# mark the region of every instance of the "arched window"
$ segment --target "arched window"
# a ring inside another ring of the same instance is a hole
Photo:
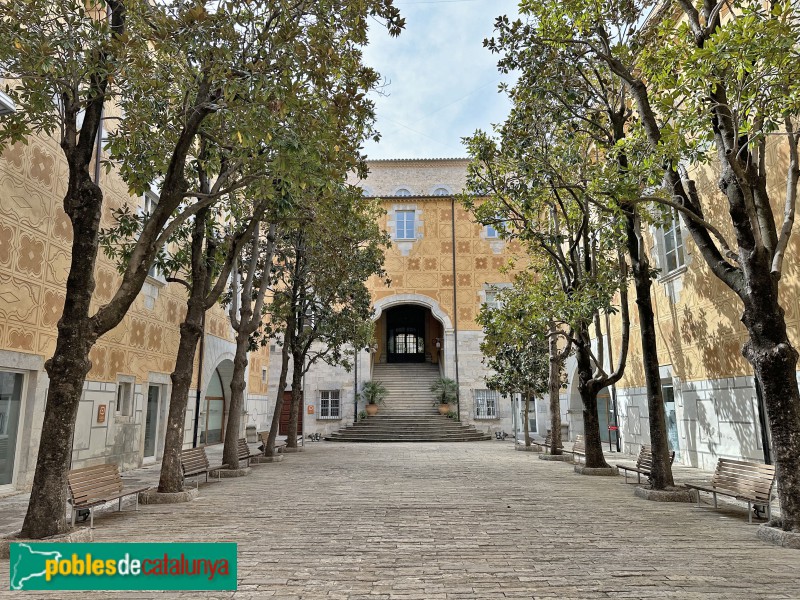
[[[435,196],[446,196],[450,194],[449,190],[445,187],[439,186],[434,189],[432,195]]]
[[[402,196],[407,197],[412,195],[412,192],[407,188],[405,188],[401,187],[396,190],[394,195],[397,196]]]

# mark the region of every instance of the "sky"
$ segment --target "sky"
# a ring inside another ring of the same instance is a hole
[[[509,111],[509,103],[505,95],[497,93],[497,86],[504,79],[496,67],[497,57],[483,47],[483,39],[492,36],[495,18],[501,14],[516,15],[518,0],[394,0],[406,20],[406,27],[399,37],[392,38],[376,24],[372,27],[370,44],[365,50],[365,62],[379,71],[386,81],[381,95],[374,94],[377,114],[377,127],[381,134],[380,143],[369,142],[365,147],[369,159],[466,157],[466,152],[460,140],[478,129],[489,130],[492,123],[502,122]]]

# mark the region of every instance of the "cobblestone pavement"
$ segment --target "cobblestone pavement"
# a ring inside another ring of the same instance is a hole
[[[96,518],[95,541],[236,541],[239,545],[239,589],[238,593],[184,593],[183,598],[433,600],[516,598],[800,598],[800,552],[771,547],[758,540],[743,508],[731,506],[720,512],[692,505],[649,502],[633,497],[633,485],[625,485],[622,478],[576,476],[568,464],[539,461],[535,453],[515,452],[511,443],[491,442],[480,443],[424,444],[308,444],[305,452],[286,456],[284,462],[254,466],[252,476],[200,486],[200,498],[188,504],[144,506],[139,513],[108,513]],[[176,593],[61,593],[46,598],[176,597]],[[8,561],[1,561],[2,588],[8,587]]]

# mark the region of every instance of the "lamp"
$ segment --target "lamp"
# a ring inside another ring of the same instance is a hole
[[[441,349],[442,345],[441,339],[440,338],[436,338],[435,341],[435,346],[437,350]]]

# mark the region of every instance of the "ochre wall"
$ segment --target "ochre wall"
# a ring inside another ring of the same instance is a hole
[[[68,174],[61,150],[52,139],[36,137],[27,145],[18,144],[6,149],[0,159],[0,348],[50,358],[55,346],[56,328],[64,304],[64,289],[69,266],[72,229],[68,218],[61,208]],[[146,381],[150,372],[170,373],[173,369],[179,334],[179,325],[185,313],[186,296],[182,285],[168,284],[160,288],[152,309],[145,306],[145,294],[140,294],[126,317],[119,326],[101,338],[90,354],[93,365],[88,378],[95,381],[114,382],[118,373],[136,376],[137,381]],[[111,212],[128,202],[136,211],[142,200],[129,196],[126,186],[114,172],[107,175],[103,169],[101,179],[105,199],[102,227],[112,227]],[[101,253],[95,274],[96,288],[92,309],[110,300],[119,283],[119,277],[114,264]],[[208,312],[206,332],[211,335],[231,340],[227,318],[223,310],[217,307]]]

